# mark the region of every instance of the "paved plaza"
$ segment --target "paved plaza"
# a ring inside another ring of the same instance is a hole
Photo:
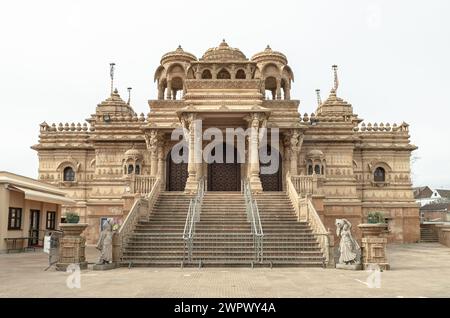
[[[70,274],[64,272],[58,272],[54,268],[44,271],[47,266],[47,255],[41,252],[34,252],[0,255],[0,297],[181,297],[294,297],[450,297],[450,249],[437,243],[421,243],[423,244],[388,245],[388,254],[392,269],[381,273],[381,288],[368,288],[365,284],[370,273],[364,271],[347,271],[332,269],[310,268],[193,268],[122,268],[110,271],[92,271],[91,266],[81,274],[81,288],[67,288],[66,280]],[[89,262],[95,262],[98,252],[92,247],[87,247],[87,257]]]

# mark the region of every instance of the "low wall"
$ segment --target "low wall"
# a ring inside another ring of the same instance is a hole
[[[439,243],[448,247],[450,247],[450,224],[439,224],[434,227],[435,228],[438,235],[439,241]]]

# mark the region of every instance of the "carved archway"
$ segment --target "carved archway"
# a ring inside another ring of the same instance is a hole
[[[268,166],[274,163],[269,162],[267,163],[260,162],[260,178],[262,185],[263,191],[283,191],[282,164],[282,158],[280,152],[276,148],[269,146],[267,152],[268,155],[271,156],[272,152],[278,153],[278,168],[276,172],[271,174],[262,173],[261,169],[265,167],[270,167]],[[275,157],[276,155],[272,156]]]
[[[223,157],[221,162],[213,162],[208,164],[208,191],[240,191],[241,185],[241,177],[240,164],[238,161],[237,150],[231,146],[224,143],[222,147],[223,147]],[[233,151],[233,162],[231,163],[226,162],[226,151]]]
[[[166,158],[166,191],[185,191],[186,182],[188,178],[188,163],[184,162],[176,163],[172,158],[172,153],[170,150]],[[183,148],[179,151],[182,152]]]

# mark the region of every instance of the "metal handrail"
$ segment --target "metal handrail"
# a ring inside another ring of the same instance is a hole
[[[251,233],[253,237],[254,242],[255,254],[255,260],[261,262],[263,261],[263,239],[264,235],[263,231],[260,217],[259,210],[256,199],[253,198],[249,181],[244,179],[243,184],[244,195],[246,207],[247,221],[251,223]]]
[[[190,201],[184,229],[183,234],[183,239],[185,243],[185,250],[188,249],[188,262],[192,262],[193,242],[195,234],[195,228],[196,224],[200,219],[201,208],[205,191],[205,179],[201,178],[198,184],[197,189],[197,195],[192,199]],[[184,257],[187,255],[184,253]]]

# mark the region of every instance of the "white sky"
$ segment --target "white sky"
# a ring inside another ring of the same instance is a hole
[[[331,64],[339,64],[340,87],[337,94],[353,104],[354,111],[368,122],[409,122],[413,143],[420,147],[413,155],[419,157],[413,167],[415,185],[430,185],[434,187],[450,187],[450,106],[449,102],[450,68],[450,1],[335,1],[234,0],[220,1],[79,1],[9,1],[1,0],[0,5],[0,169],[37,178],[38,161],[36,153],[29,148],[38,141],[39,123],[83,122],[109,94],[109,62],[116,62],[116,85],[125,100],[127,87],[132,85],[132,105],[137,113],[148,112],[147,100],[155,98],[157,90],[152,78],[162,55],[181,44],[183,48],[199,57],[209,48],[218,45],[224,37],[230,46],[239,47],[248,58],[268,45],[286,54],[295,76],[291,98],[301,99],[300,112],[312,113],[316,106],[315,88],[321,88],[323,100],[332,86]]]

